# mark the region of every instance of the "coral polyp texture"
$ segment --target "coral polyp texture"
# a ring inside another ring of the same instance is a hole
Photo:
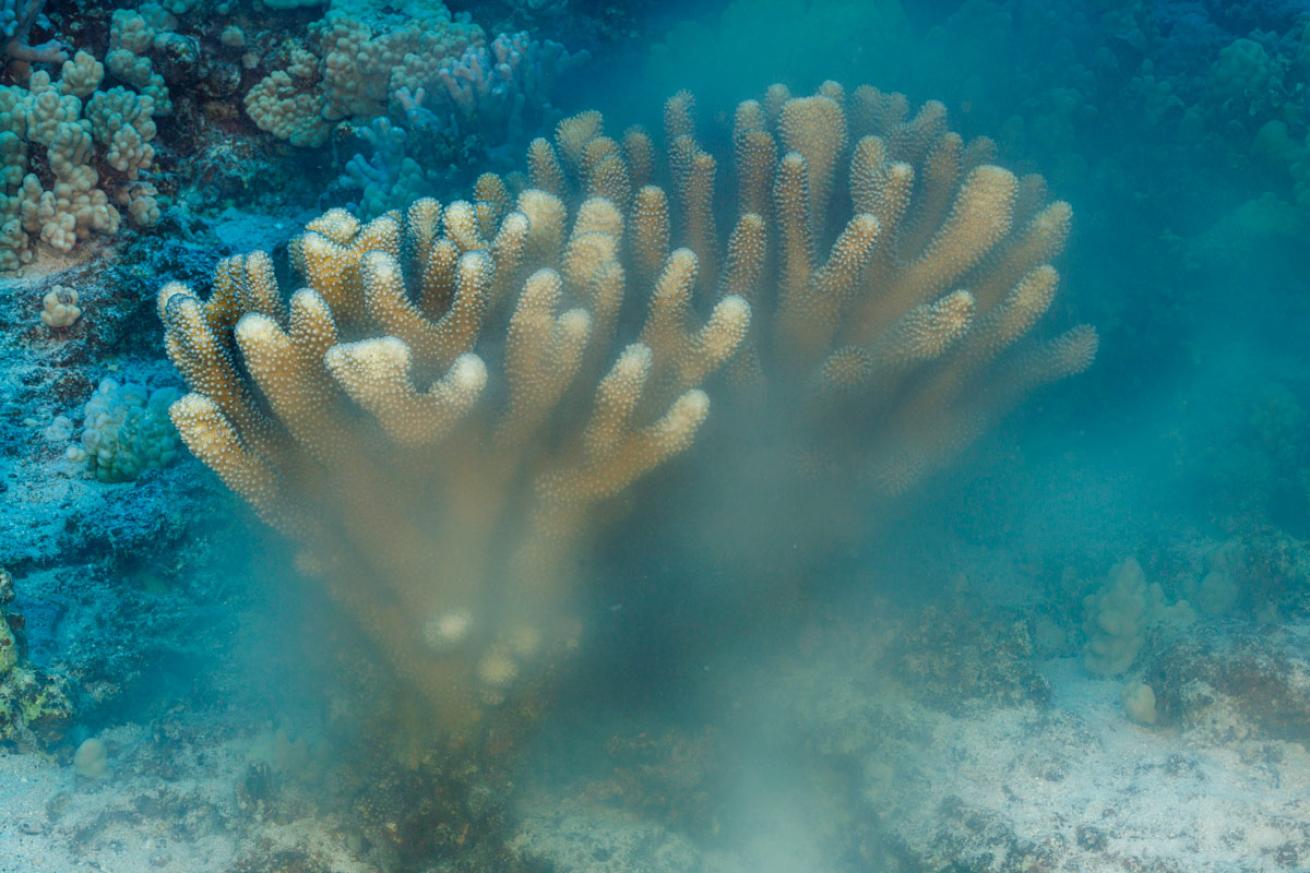
[[[1083,325],[1048,340],[1027,342],[1026,337],[1053,302],[1059,276],[1050,263],[1066,244],[1073,212],[1066,201],[1048,202],[1045,181],[1038,175],[1019,177],[995,164],[995,143],[984,137],[967,142],[948,128],[945,106],[932,100],[912,114],[906,97],[862,85],[851,93],[829,81],[813,96],[795,98],[781,85],[737,107],[731,132],[732,156],[726,161],[703,148],[694,135],[691,94],[681,93],[666,103],[664,125],[670,186],[650,186],[650,139],[638,129],[625,133],[622,147],[575,119],[561,147],[570,170],[591,192],[632,199],[637,260],[677,237],[699,258],[698,295],[740,294],[756,307],[751,332],[731,370],[738,393],[759,409],[741,435],[746,446],[764,444],[791,454],[792,464],[772,456],[769,468],[798,467],[888,495],[902,492],[958,452],[1034,387],[1086,369],[1096,353],[1097,334]],[[533,149],[541,178],[555,176],[554,157],[541,141]]]
[[[179,393],[173,388],[150,389],[138,384],[122,385],[105,377],[84,407],[84,424],[80,445],[70,446],[66,454],[69,460],[84,463],[89,473],[103,483],[135,481],[144,471],[165,467],[175,459],[180,449],[175,431],[171,427],[167,411]]]
[[[169,284],[159,296],[170,355],[194,390],[172,407],[172,417],[188,446],[266,519],[304,542],[306,557],[404,675],[427,693],[444,725],[465,726],[480,703],[496,700],[552,647],[570,647],[578,630],[565,609],[576,573],[569,558],[594,525],[593,507],[689,446],[709,407],[698,382],[727,358],[745,333],[749,307],[738,297],[724,299],[703,323],[694,322],[685,304],[696,258],[685,250],[671,254],[650,296],[653,306],[640,340],[618,341],[614,319],[626,285],[620,257],[624,218],[611,202],[593,197],[571,207],[547,191],[527,190],[512,203],[502,186],[485,186],[477,203],[422,200],[363,225],[342,210],[313,221],[294,246],[294,259],[307,284],[284,304],[266,254],[223,261],[210,299],[203,304],[184,287]]]
[[[528,175],[480,176],[471,198],[443,205],[427,198],[364,223],[340,209],[322,215],[290,246],[291,259],[305,286],[286,299],[278,285],[272,258],[263,252],[222,261],[207,300],[174,282],[158,299],[170,356],[192,388],[170,411],[187,446],[265,519],[304,545],[303,568],[319,576],[403,676],[425,693],[441,725],[460,732],[575,646],[581,626],[572,611],[583,557],[605,531],[607,502],[692,445],[715,394],[729,400],[724,426],[744,445],[815,443],[864,487],[898,491],[953,452],[1032,387],[1087,367],[1097,344],[1090,327],[1015,349],[1050,304],[1058,277],[1048,262],[1063,246],[1071,217],[1067,203],[1046,203],[1044,184],[992,165],[989,141],[966,143],[947,129],[943,106],[930,102],[911,118],[904,97],[828,83],[814,96],[793,98],[781,85],[737,108],[729,162],[702,149],[693,133],[691,95],[679,94],[665,106],[665,150],[638,127],[611,139],[596,111],[570,117],[528,149]],[[713,456],[695,478],[716,476]]]
[[[0,86],[0,271],[13,271],[34,258],[38,242],[64,254],[92,236],[113,237],[118,233],[124,210],[135,225],[148,228],[159,221],[158,191],[148,179],[154,158],[155,116],[162,110],[151,93],[167,96],[157,75],[142,81],[149,86],[140,93],[118,85],[102,90],[106,66],[81,50],[63,65],[57,79],[45,71],[32,71],[25,86]]]

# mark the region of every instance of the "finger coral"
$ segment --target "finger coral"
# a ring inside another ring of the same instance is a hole
[[[678,93],[664,107],[664,158],[656,157],[650,134],[634,127],[619,142],[605,135],[599,115],[587,113],[561,123],[554,144],[538,139],[528,154],[533,183],[566,198],[604,196],[629,206],[630,271],[647,275],[674,244],[694,251],[699,263],[693,298],[701,306],[732,293],[750,301],[754,312],[748,336],[728,368],[723,451],[710,451],[705,480],[719,484],[720,498],[694,502],[712,508],[704,523],[685,525],[723,549],[735,542],[768,564],[775,549],[814,551],[842,525],[857,524],[873,498],[899,495],[950,460],[1034,388],[1087,368],[1096,353],[1097,334],[1084,324],[1047,340],[1029,336],[1054,300],[1060,276],[1051,264],[1064,248],[1073,217],[1069,203],[1049,200],[1040,176],[1019,177],[994,163],[995,145],[985,137],[967,142],[948,128],[945,106],[932,100],[913,112],[904,95],[826,82],[815,95],[796,97],[780,84],[737,107],[729,130],[710,133],[726,155],[703,146],[697,137],[692,94]]]
[[[427,6],[422,13],[367,21],[339,11],[331,11],[313,27],[318,54],[298,46],[290,52],[286,68],[272,72],[253,87],[244,99],[247,112],[260,128],[297,146],[312,147],[324,144],[336,120],[357,117],[365,119],[385,114],[394,94],[403,88],[415,89],[434,78],[446,58],[457,57],[469,46],[480,45],[485,37],[478,26],[454,19],[440,3]]]
[[[34,62],[61,62],[67,59],[67,53],[59,42],[55,40],[33,45],[29,40],[30,31],[42,16],[45,0],[0,0],[0,54],[7,60],[16,60]]]
[[[744,336],[750,308],[738,297],[727,297],[702,321],[686,307],[698,260],[687,249],[670,252],[650,292],[645,331],[634,341],[619,341],[614,318],[624,295],[623,218],[611,202],[593,197],[571,206],[545,191],[527,190],[514,202],[421,201],[364,225],[338,209],[312,222],[292,250],[306,287],[284,302],[267,255],[224,260],[208,302],[173,283],[159,295],[170,355],[194,390],[171,408],[186,445],[269,521],[297,537],[334,596],[360,619],[399,672],[425,692],[445,726],[458,730],[476,718],[478,706],[501,699],[510,683],[529,677],[550,650],[573,646],[578,627],[567,611],[577,549],[596,523],[596,507],[690,445],[709,408],[699,382],[726,359]]]
[[[125,207],[133,223],[144,228],[156,224],[160,213],[155,186],[140,176],[154,165],[156,125],[152,117],[160,112],[154,97],[118,86],[101,90],[105,67],[86,51],[63,63],[58,79],[43,70],[30,73],[26,86],[0,86],[0,272],[17,270],[35,257],[38,242],[64,254],[94,236],[112,237],[118,233],[122,217],[115,204]]]
[[[746,456],[780,448],[784,459],[752,470],[767,479],[801,466],[835,470],[858,489],[898,492],[941,463],[1033,387],[1088,366],[1096,334],[1085,326],[1043,343],[1024,339],[1052,301],[1058,277],[1050,262],[1066,241],[1071,209],[1047,198],[1040,177],[1018,177],[991,162],[993,145],[950,133],[942,105],[929,102],[912,116],[904,96],[826,83],[815,96],[795,98],[779,85],[737,108],[726,161],[696,139],[691,95],[678,94],[665,107],[663,155],[641,128],[612,139],[595,111],[566,119],[528,150],[529,183],[484,174],[468,201],[421,200],[366,223],[339,209],[320,216],[290,248],[304,287],[285,299],[266,253],[223,260],[207,300],[174,282],[158,298],[170,356],[192,388],[170,411],[187,446],[271,523],[304,544],[305,560],[405,677],[433,703],[441,725],[459,731],[574,644],[580,627],[568,608],[586,547],[602,528],[609,500],[691,445],[709,412],[711,392],[728,400],[727,437]],[[711,462],[697,476],[724,474]]]
[[[66,328],[74,324],[81,315],[81,310],[78,304],[78,293],[74,290],[61,285],[55,285],[43,298],[43,310],[41,314],[41,320],[48,327],[56,329]]]

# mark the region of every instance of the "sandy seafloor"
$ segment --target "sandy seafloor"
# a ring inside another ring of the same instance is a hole
[[[1070,870],[1284,871],[1302,869],[1310,841],[1310,754],[1299,744],[1248,740],[1202,745],[1180,731],[1141,728],[1123,718],[1116,682],[1088,680],[1065,658],[1040,665],[1055,693],[1051,707],[1000,707],[960,718],[937,713],[907,712],[930,737],[894,765],[904,784],[890,785],[877,777],[884,763],[871,754],[867,809],[852,813],[881,818],[910,854],[935,861],[928,869],[1029,869]],[[189,724],[182,748],[151,737],[149,726],[130,724],[107,731],[102,737],[112,752],[112,773],[101,781],[82,779],[65,763],[30,753],[0,755],[0,870],[37,873],[92,870],[110,873],[224,871],[251,854],[312,858],[318,869],[346,872],[375,870],[351,847],[347,822],[310,813],[284,821],[253,821],[235,789],[252,757],[252,737]],[[540,797],[525,809],[517,845],[546,869],[574,871],[667,870],[844,870],[803,837],[822,808],[766,789],[754,798],[760,809],[739,811],[759,827],[743,847],[702,849],[673,830],[609,808]],[[1043,860],[1040,867],[1011,866],[1020,857]]]
[[[1170,716],[1154,727],[1132,723],[1119,700],[1124,678],[1093,679],[1082,666],[1069,609],[1043,560],[1097,566],[1161,536],[1159,518],[1132,534],[1134,518],[1105,508],[1117,492],[1112,481],[1082,494],[1083,510],[1056,514],[1076,474],[1038,498],[1031,491],[1048,478],[1038,464],[1029,476],[1013,475],[1010,502],[1027,505],[998,546],[944,525],[893,553],[856,562],[860,575],[898,579],[897,590],[920,590],[922,597],[896,600],[853,582],[853,607],[821,615],[770,654],[727,652],[704,671],[731,677],[735,697],[708,729],[718,753],[681,755],[676,739],[663,763],[614,776],[625,791],[607,791],[604,774],[552,789],[529,786],[516,797],[509,846],[529,870],[556,871],[1047,870],[1054,871],[1296,871],[1310,868],[1310,754],[1303,736],[1310,707],[1310,622],[1303,618],[1262,625],[1241,615],[1203,620],[1184,635],[1151,640],[1134,674],[1154,678]],[[207,663],[221,674],[177,690],[177,706],[146,697],[140,722],[119,707],[99,734],[109,753],[110,773],[100,780],[75,774],[67,745],[54,754],[0,752],[0,872],[381,871],[348,808],[320,803],[336,789],[243,694],[240,657],[222,656]],[[243,594],[242,574],[260,578],[260,566],[223,564],[223,540],[250,536],[237,512],[199,544],[183,533],[197,527],[173,514],[147,531],[132,527],[154,501],[214,500],[185,467],[121,492],[73,478],[54,451],[27,465],[8,497],[25,504],[29,531],[71,512],[83,534],[138,548],[146,541],[175,551],[190,580],[160,594],[152,610],[194,620],[185,603],[223,592],[245,634],[267,630],[266,604]],[[96,580],[55,622],[75,629],[87,622],[108,634],[141,616],[86,616],[124,594],[105,587],[90,558],[80,569]],[[59,599],[63,567],[22,576],[32,606]],[[657,734],[663,727],[600,708],[598,733]],[[1097,524],[1100,538],[1073,559],[1064,535],[1077,524]],[[627,803],[634,781],[672,798],[669,804]],[[684,803],[715,811],[713,827],[666,812]],[[163,658],[203,658],[179,645],[134,667],[149,675]],[[1245,686],[1226,670],[1251,663],[1269,681]],[[252,763],[270,766],[272,788],[251,785]],[[964,506],[991,487],[984,475],[965,488]],[[139,570],[129,566],[113,584],[140,587]],[[558,757],[559,743],[534,753]]]

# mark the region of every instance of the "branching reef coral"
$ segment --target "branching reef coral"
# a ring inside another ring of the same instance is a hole
[[[1098,675],[1118,675],[1129,669],[1136,660],[1152,628],[1159,625],[1187,625],[1196,616],[1185,600],[1169,605],[1159,583],[1148,584],[1140,564],[1132,557],[1112,567],[1105,585],[1084,599],[1084,629],[1088,638],[1084,649],[1084,663],[1089,672]]]
[[[294,249],[307,286],[284,305],[265,254],[233,259],[221,264],[214,295],[203,305],[182,286],[168,285],[159,297],[170,354],[195,391],[173,405],[172,416],[189,447],[272,523],[300,537],[335,595],[361,618],[397,668],[430,696],[446,724],[464,725],[480,699],[495,699],[520,674],[522,662],[547,646],[570,646],[577,629],[562,611],[575,572],[569,559],[571,541],[586,533],[589,510],[689,445],[709,406],[698,381],[728,356],[744,332],[748,309],[738,297],[723,301],[703,326],[687,324],[685,311],[653,309],[650,323],[665,330],[655,343],[630,343],[607,362],[624,278],[615,258],[622,218],[612,204],[594,197],[572,212],[553,194],[525,191],[512,212],[507,201],[440,205],[428,199],[362,226],[344,211],[330,212],[311,224]],[[671,260],[665,285],[676,296],[690,254]],[[249,381],[234,363],[238,351]]]
[[[55,40],[33,45],[29,40],[31,30],[41,17],[46,0],[0,0],[0,57],[7,60],[60,62],[66,60],[67,54],[61,44]]]
[[[392,102],[401,111],[373,119],[372,128],[360,131],[362,139],[372,148],[369,159],[357,153],[342,182],[361,190],[360,210],[369,217],[390,208],[399,208],[442,187],[442,183],[461,175],[463,166],[471,157],[508,166],[508,150],[517,153],[527,142],[531,132],[551,126],[561,115],[551,101],[557,78],[586,59],[587,52],[569,54],[557,43],[532,39],[526,32],[498,35],[489,46],[471,43],[460,56],[446,57],[431,80],[416,87],[403,86],[394,93]],[[386,124],[386,139],[379,139],[378,127]]]
[[[154,226],[160,215],[156,188],[143,175],[154,163],[156,126],[153,116],[161,112],[153,97],[118,85],[101,90],[106,67],[89,54],[81,51],[63,64],[58,79],[43,71],[32,72],[26,86],[0,86],[0,271],[14,270],[33,258],[37,240],[60,252],[68,252],[92,235],[115,236],[121,223],[120,207],[137,226]]]
[[[288,46],[286,67],[274,71],[254,86],[245,97],[245,109],[260,128],[294,145],[310,147],[324,144],[335,122],[344,118],[369,118],[387,113],[390,102],[401,88],[416,89],[437,78],[437,71],[448,58],[457,57],[469,46],[481,44],[484,38],[481,28],[468,22],[454,20],[444,7],[436,3],[419,16],[400,23],[364,20],[342,11],[332,11],[311,28],[317,53],[298,43]]]
[[[62,329],[73,325],[81,315],[81,310],[78,304],[78,293],[74,290],[61,285],[55,285],[43,298],[43,309],[41,315],[42,322],[48,327],[55,329]]]
[[[518,153],[534,131],[551,125],[561,116],[551,102],[557,78],[587,58],[587,52],[569,53],[560,44],[521,32],[490,37],[466,15],[454,16],[441,3],[428,4],[418,16],[334,8],[311,27],[305,41],[286,41],[277,54],[282,59],[245,97],[246,112],[260,128],[296,147],[318,147],[334,136],[339,144],[357,138],[361,147],[338,182],[344,189],[358,189],[355,202],[367,218],[439,190],[469,162],[478,167],[494,156],[508,166],[507,152]]]
[[[990,141],[965,142],[948,130],[943,106],[929,102],[912,117],[904,96],[827,83],[813,96],[794,98],[781,85],[737,108],[731,160],[720,161],[695,139],[691,95],[679,94],[665,106],[663,153],[639,127],[611,139],[596,111],[568,118],[528,149],[528,181],[484,174],[467,201],[420,200],[365,224],[339,209],[314,220],[290,250],[305,287],[284,299],[269,254],[223,260],[207,301],[175,282],[158,297],[169,354],[193,390],[171,408],[186,445],[264,518],[304,544],[304,563],[364,626],[401,675],[423,690],[442,726],[457,731],[575,645],[581,627],[570,609],[586,550],[612,512],[608,501],[691,445],[716,393],[728,401],[727,429],[740,444],[821,455],[855,487],[899,491],[949,456],[1034,386],[1085,368],[1095,351],[1095,333],[1085,326],[1046,342],[1018,345],[1052,301],[1057,278],[1048,262],[1063,246],[1071,217],[1067,203],[1046,203],[1044,184],[993,165]]]

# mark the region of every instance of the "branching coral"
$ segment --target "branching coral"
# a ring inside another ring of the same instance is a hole
[[[32,46],[29,40],[31,30],[41,16],[46,0],[0,0],[0,56],[6,59],[34,62],[61,62],[67,59],[67,54],[62,44],[54,40]]]
[[[43,310],[41,314],[41,320],[46,326],[57,330],[67,328],[76,322],[81,315],[81,310],[78,304],[79,294],[74,290],[62,285],[55,285],[43,298]]]
[[[577,626],[564,611],[574,578],[571,554],[595,520],[593,508],[688,446],[709,408],[698,382],[726,358],[744,334],[749,308],[737,296],[724,299],[702,325],[684,309],[696,258],[683,249],[667,258],[642,342],[617,344],[614,317],[626,284],[619,259],[624,219],[610,202],[595,197],[573,208],[546,191],[525,191],[512,209],[502,190],[484,186],[480,203],[417,201],[403,218],[391,212],[363,227],[345,212],[331,211],[311,224],[295,247],[295,259],[308,287],[283,304],[267,255],[230,259],[219,266],[214,295],[203,304],[181,285],[166,286],[159,298],[170,354],[193,388],[171,411],[187,445],[272,523],[302,539],[331,589],[364,623],[399,671],[427,693],[447,725],[467,724],[479,699],[497,698],[541,649],[572,645]]]
[[[1084,599],[1084,628],[1087,638],[1084,650],[1084,664],[1089,672],[1098,675],[1118,675],[1129,669],[1136,660],[1153,627],[1161,625],[1185,625],[1194,621],[1195,615],[1190,605],[1183,601],[1168,605],[1162,587],[1157,583],[1148,584],[1142,568],[1134,558],[1128,558],[1111,569],[1105,585]]]
[[[996,146],[985,137],[967,143],[948,128],[944,106],[930,101],[912,115],[906,97],[865,86],[850,92],[829,81],[814,96],[795,98],[781,85],[738,107],[730,130],[716,138],[731,143],[731,156],[715,156],[695,139],[692,98],[683,92],[665,106],[663,160],[644,131],[628,130],[621,144],[604,135],[597,115],[581,115],[562,124],[556,146],[534,142],[529,157],[534,184],[555,191],[583,190],[631,204],[631,271],[647,274],[671,241],[687,245],[699,257],[698,300],[733,292],[748,298],[754,310],[751,333],[730,368],[729,410],[718,418],[719,449],[706,452],[700,490],[678,522],[679,533],[728,562],[779,578],[859,533],[873,501],[901,493],[951,459],[1035,387],[1085,369],[1096,353],[1097,333],[1083,325],[1047,341],[1027,336],[1054,301],[1059,276],[1050,263],[1064,248],[1072,217],[1067,202],[1047,202],[1045,182],[1037,175],[1020,178],[992,163]],[[667,181],[661,188],[649,183],[665,170]]]
[[[830,81],[815,96],[793,99],[781,85],[737,108],[729,185],[736,190],[736,209],[716,209],[713,199],[720,162],[693,139],[689,95],[676,96],[666,107],[665,133],[680,233],[704,264],[699,290],[706,295],[730,290],[745,294],[757,309],[751,337],[733,372],[779,424],[760,430],[764,441],[790,440],[787,452],[846,481],[863,479],[885,492],[901,492],[959,450],[1034,387],[1084,369],[1096,353],[1096,333],[1085,325],[1046,342],[1021,343],[1053,301],[1059,276],[1049,263],[1064,248],[1072,213],[1065,201],[1048,202],[1040,176],[1018,177],[991,162],[996,147],[984,137],[967,143],[948,129],[944,106],[927,102],[911,117],[905,97],[862,86],[848,96]],[[603,136],[568,146],[589,186],[610,185],[621,175]],[[647,145],[638,131],[624,137],[630,178],[643,178]],[[661,189],[643,187],[633,197],[637,212],[668,213],[670,200]],[[714,225],[721,216],[734,223],[724,246]]]
[[[504,157],[511,144],[517,152],[527,141],[526,131],[550,127],[561,115],[550,101],[557,77],[586,58],[586,53],[569,54],[556,42],[531,40],[526,33],[498,36],[489,47],[471,44],[460,56],[446,58],[431,81],[414,89],[402,85],[393,95],[393,103],[400,107],[395,124],[388,116],[377,116],[368,127],[356,128],[356,134],[368,147],[371,155],[355,154],[341,180],[344,186],[362,191],[358,206],[365,216],[373,217],[389,208],[403,208],[407,203],[441,188],[441,183],[461,174],[461,158],[473,154]]]
[[[437,3],[416,18],[367,21],[342,11],[332,11],[312,27],[318,54],[299,45],[291,47],[286,68],[272,72],[253,87],[244,100],[247,112],[260,128],[297,146],[313,147],[324,143],[335,121],[354,118],[367,119],[387,113],[390,102],[402,88],[415,89],[436,78],[436,72],[447,58],[458,57],[467,46],[481,44],[484,34],[476,25],[454,20],[444,7]]]
[[[526,142],[525,131],[553,123],[560,117],[551,102],[557,78],[586,60],[587,52],[571,54],[556,42],[534,40],[525,32],[498,35],[489,46],[471,44],[461,55],[446,58],[431,78],[414,89],[404,88],[393,97],[403,107],[407,120],[424,130],[447,129],[458,137],[476,136],[493,145]]]
[[[105,65],[113,76],[130,85],[153,100],[153,114],[166,115],[173,111],[168,89],[161,74],[156,71],[149,53],[154,50],[166,50],[171,43],[181,39],[174,31],[178,21],[166,10],[156,3],[143,3],[139,10],[117,9],[112,16],[110,33],[109,50],[105,58]]]
[[[435,704],[441,724],[460,729],[523,675],[537,675],[579,632],[568,605],[588,539],[598,533],[607,501],[689,446],[710,408],[704,385],[727,363],[721,386],[739,443],[823,455],[846,480],[898,491],[951,454],[1031,388],[1087,366],[1096,336],[1085,326],[1046,343],[1016,347],[1050,304],[1058,277],[1048,264],[1068,235],[1069,205],[1045,202],[1044,184],[989,164],[992,146],[949,133],[942,105],[930,102],[911,118],[904,97],[827,83],[817,95],[794,99],[780,85],[736,110],[732,162],[716,159],[694,139],[690,95],[680,94],[665,106],[665,156],[640,128],[612,140],[595,111],[561,121],[553,144],[536,139],[529,150],[530,187],[517,193],[498,175],[480,177],[472,201],[421,201],[365,224],[339,210],[315,220],[291,250],[305,286],[284,303],[269,255],[257,254],[222,261],[207,302],[177,283],[164,287],[159,300],[170,355],[193,389],[171,411],[186,444],[267,520],[305,544],[307,561],[395,664]],[[781,465],[754,470],[776,478]],[[718,204],[719,186],[736,196]]]
[[[482,167],[491,155],[508,167],[533,132],[551,126],[561,115],[551,102],[558,78],[587,58],[587,52],[569,53],[555,41],[534,39],[527,33],[502,34],[491,40],[464,15],[454,17],[440,3],[428,6],[418,17],[373,10],[334,8],[311,27],[304,43],[287,40],[280,54],[282,68],[271,71],[250,89],[245,98],[246,111],[258,127],[297,147],[320,147],[335,133],[339,144],[355,135],[364,151],[354,156],[338,184],[361,192],[355,201],[368,218],[390,208],[403,208],[413,199],[442,189],[442,184],[461,177],[464,166]]]
[[[363,217],[374,217],[390,209],[405,205],[424,196],[435,186],[428,174],[414,159],[406,155],[410,135],[408,131],[394,124],[386,117],[378,117],[368,127],[357,129],[356,134],[368,147],[370,154],[367,158],[361,153],[355,154],[346,165],[346,173],[338,180],[342,187],[359,190],[360,194],[357,208]]]
[[[323,116],[324,100],[320,90],[322,76],[317,57],[304,49],[294,48],[289,53],[288,63],[285,69],[275,70],[251,88],[244,100],[246,111],[259,128],[296,146],[311,147],[322,145],[330,133],[331,125]]]
[[[87,52],[80,52],[64,63],[57,80],[44,71],[31,73],[26,88],[17,85],[0,87],[0,271],[13,270],[32,259],[36,240],[64,253],[94,235],[112,236],[118,232],[121,218],[116,204],[125,208],[135,224],[148,227],[159,220],[155,186],[138,177],[153,165],[156,105],[152,97],[117,86],[100,91],[105,67]],[[45,162],[31,160],[30,150],[44,149]]]

